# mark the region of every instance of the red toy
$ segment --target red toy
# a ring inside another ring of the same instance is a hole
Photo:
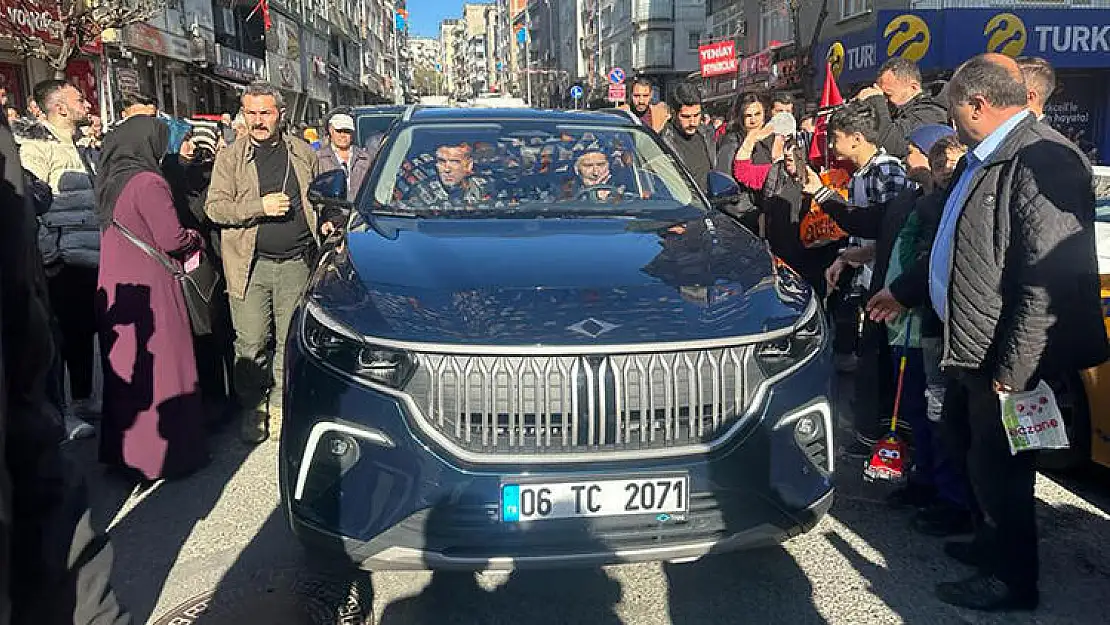
[[[905,342],[900,359],[898,381],[890,429],[889,433],[877,442],[874,446],[871,455],[864,468],[864,476],[868,481],[879,480],[898,482],[904,480],[905,445],[898,435],[896,430],[899,416],[900,402],[903,390],[906,365],[910,339],[913,327],[911,316],[905,330]]]

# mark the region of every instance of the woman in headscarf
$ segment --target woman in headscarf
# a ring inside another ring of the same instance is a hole
[[[196,231],[183,228],[175,211],[171,190],[159,167],[169,144],[169,130],[162,121],[144,115],[128,119],[106,136],[96,183],[97,211],[103,231],[99,272],[98,319],[103,356],[104,390],[100,461],[147,480],[184,477],[207,463],[204,421],[189,318],[182,289],[166,266],[141,246],[143,242],[179,266],[203,248],[202,238]]]

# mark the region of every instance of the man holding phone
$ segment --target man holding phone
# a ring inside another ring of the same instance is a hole
[[[205,208],[208,217],[222,229],[221,245],[233,323],[236,332],[234,377],[235,389],[243,409],[242,437],[246,443],[261,444],[276,429],[281,417],[284,347],[291,317],[298,298],[309,277],[318,248],[318,217],[307,197],[308,186],[319,170],[317,156],[305,142],[283,131],[281,119],[284,113],[283,97],[276,88],[266,83],[253,83],[242,96],[242,109],[250,139],[237,142],[217,155]],[[269,354],[271,340],[275,343],[274,354]]]

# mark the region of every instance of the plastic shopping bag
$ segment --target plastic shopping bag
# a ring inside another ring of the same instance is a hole
[[[1018,393],[999,393],[1002,420],[1012,455],[1024,451],[1068,448],[1069,444],[1063,420],[1054,393],[1043,379],[1033,391]]]

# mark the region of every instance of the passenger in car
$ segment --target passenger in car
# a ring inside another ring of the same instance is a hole
[[[575,174],[564,183],[560,191],[560,198],[564,200],[578,199],[599,202],[619,201],[624,197],[625,190],[631,186],[622,180],[623,176],[613,174],[608,156],[599,149],[589,149],[575,159],[573,170]]]
[[[488,202],[492,196],[492,185],[488,179],[474,175],[474,159],[471,144],[463,143],[441,146],[436,149],[435,156],[436,177],[420,181],[410,188],[405,201],[410,204],[421,206],[460,205],[473,205]]]

